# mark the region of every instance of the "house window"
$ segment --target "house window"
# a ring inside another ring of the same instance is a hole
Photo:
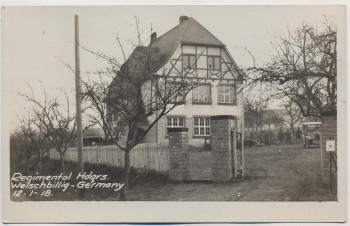
[[[235,103],[236,101],[236,93],[235,86],[231,85],[219,85],[219,103]]]
[[[210,134],[210,121],[209,117],[195,117],[194,120],[194,136],[209,136]]]
[[[196,59],[195,55],[183,55],[182,57],[183,65],[183,69],[197,68],[196,67]]]
[[[194,88],[193,87],[192,94],[192,101],[195,103],[211,103],[211,85],[207,84],[203,85],[201,85]]]
[[[181,128],[185,126],[184,121],[185,123],[185,118],[183,117],[167,117],[167,128]]]
[[[214,56],[208,56],[208,69],[216,70],[220,70],[221,60],[220,62],[220,57],[216,56],[218,57]]]

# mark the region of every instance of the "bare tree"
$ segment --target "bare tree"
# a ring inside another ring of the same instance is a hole
[[[29,102],[32,104],[32,110],[34,117],[38,120],[37,124],[40,131],[48,140],[58,153],[60,157],[62,172],[65,172],[65,165],[64,156],[69,146],[74,141],[76,134],[76,119],[75,115],[71,112],[69,99],[66,93],[67,92],[63,92],[65,99],[65,103],[61,103],[64,101],[59,101],[58,98],[48,98],[45,90],[42,85],[43,92],[43,96],[44,100],[42,101],[35,97],[32,87],[28,85],[31,91],[31,95],[23,94],[19,94],[22,96]]]
[[[283,108],[284,108],[283,121],[287,123],[290,127],[291,133],[294,134],[294,128],[296,123],[299,122],[302,116],[301,112],[299,108],[294,102],[290,101],[289,101],[286,103],[282,104]]]
[[[34,149],[34,151],[37,156],[37,158],[38,162],[37,162],[39,174],[41,174],[42,170],[42,162],[43,158],[48,152],[50,148],[47,138],[44,132],[45,131],[43,127],[44,125],[42,124],[40,119],[36,118],[22,118],[24,119],[20,119],[21,123],[21,130],[23,135],[30,143],[30,144]]]
[[[15,160],[13,155],[11,161],[11,167],[12,169],[12,164],[15,165],[15,170],[17,171],[19,166],[20,166],[22,160],[24,159],[25,163],[24,164],[24,174],[27,174],[29,166],[29,162],[31,158],[35,152],[35,147],[30,141],[23,133],[23,132],[22,128],[17,128],[15,132],[11,134],[10,139],[10,149],[11,153],[15,153],[16,154],[16,158]]]
[[[139,27],[140,21],[135,17],[137,36],[137,42],[128,41],[132,46],[133,51],[127,60],[121,40],[117,34],[116,40],[123,56],[124,62],[120,63],[115,57],[83,47],[84,50],[105,60],[109,65],[105,68],[95,73],[96,78],[87,81],[83,81],[85,99],[93,112],[88,115],[91,122],[100,126],[104,133],[105,139],[110,141],[124,152],[124,173],[123,178],[124,186],[120,196],[120,200],[127,200],[127,195],[130,167],[130,153],[133,148],[142,141],[145,136],[161,118],[178,106],[183,104],[187,101],[186,96],[192,89],[198,86],[200,78],[188,78],[190,72],[195,66],[201,54],[200,52],[194,62],[188,69],[180,70],[176,68],[173,71],[165,69],[161,72],[159,70],[166,57],[157,47],[152,47],[152,42],[147,46],[143,46],[142,34],[143,32]],[[122,132],[126,133],[126,140],[120,141],[120,135]],[[111,83],[107,85],[106,79],[113,78]]]
[[[271,61],[263,66],[256,65],[254,59],[254,66],[249,68],[247,72],[252,72],[250,78],[252,83],[261,82],[268,83],[275,89],[277,98],[287,97],[297,105],[304,116],[318,115],[323,109],[336,109],[336,91],[337,87],[336,82],[337,68],[336,63],[336,28],[326,20],[321,31],[314,26],[304,23],[292,31],[290,28],[285,34],[281,34],[277,40],[272,45],[274,53],[271,57]]]
[[[189,70],[172,72],[170,77],[169,72],[165,68],[160,74],[155,72],[159,69],[165,54],[159,53],[158,49],[151,46],[142,46],[141,33],[138,27],[140,21],[136,18],[136,23],[138,44],[128,59],[124,64],[118,62],[114,57],[110,57],[102,53],[82,47],[85,50],[106,60],[109,66],[95,74],[98,78],[96,82],[90,80],[84,82],[86,99],[91,108],[95,110],[95,114],[89,115],[90,119],[100,125],[104,132],[105,136],[109,140],[119,148],[124,151],[124,171],[123,178],[124,186],[120,196],[120,200],[127,200],[127,195],[130,167],[130,154],[133,148],[142,141],[145,136],[153,127],[158,121],[176,107],[186,102],[186,96],[194,87],[198,85],[198,79],[192,79],[188,78]],[[125,59],[125,52],[118,36],[117,41]],[[119,135],[123,130],[126,134],[126,140],[122,142]],[[105,78],[113,78],[112,82],[106,86]],[[197,62],[190,66],[193,68]]]
[[[18,166],[20,162],[23,157],[22,151],[19,140],[19,135],[18,130],[13,132],[10,135],[10,168],[11,172],[15,172],[18,171]]]
[[[105,99],[108,93],[108,88],[110,83],[112,79],[106,75],[106,73],[100,71],[94,74],[96,78],[92,79],[91,80],[89,76],[87,80],[82,80],[83,87],[82,91],[84,98],[83,104],[87,105],[84,114],[88,118],[89,122],[88,124],[92,126],[97,125],[103,130],[104,135],[104,139],[107,143],[110,139],[116,136],[111,136],[114,127],[112,123],[111,123],[113,115],[112,111],[108,109],[106,104]]]
[[[113,122],[115,123],[113,128],[126,129],[127,133],[125,144],[120,142],[116,136],[113,136],[113,131],[109,130],[110,137],[114,137],[113,142],[125,153],[124,164],[124,179],[123,177],[124,186],[120,196],[120,200],[126,200],[130,168],[130,153],[133,148],[142,141],[145,136],[158,121],[176,107],[186,102],[186,96],[196,85],[199,81],[189,79],[186,72],[181,76],[177,76],[176,79],[168,77],[165,71],[160,75],[154,73],[153,69],[158,67],[157,62],[152,61],[155,53],[153,47],[137,47],[129,60],[133,62],[132,64],[125,64],[116,72],[115,77],[110,85],[108,94],[105,100],[112,114],[116,113],[118,118]]]
[[[245,122],[245,126],[246,124],[248,128],[250,128],[254,131],[262,130],[262,128],[265,124],[265,112],[267,109],[269,105],[270,98],[266,97],[266,98],[255,97],[251,97],[247,96],[245,99],[244,112]]]
[[[283,118],[279,113],[277,110],[273,109],[266,109],[264,113],[264,124],[268,126],[270,134],[271,132],[271,126],[280,127],[282,124],[283,126]]]

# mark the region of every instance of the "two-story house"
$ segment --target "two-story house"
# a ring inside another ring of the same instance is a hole
[[[144,142],[151,143],[162,143],[167,142],[167,128],[182,127],[187,127],[189,130],[189,142],[194,145],[199,144],[203,144],[204,138],[210,138],[211,127],[210,116],[219,115],[231,115],[235,117],[236,121],[236,131],[241,132],[241,128],[244,128],[244,123],[243,94],[240,90],[242,85],[243,77],[241,72],[225,45],[205,28],[194,19],[185,16],[181,16],[178,25],[164,34],[157,38],[156,33],[152,33],[150,47],[157,50],[154,58],[157,65],[153,73],[164,76],[177,76],[182,73],[186,73],[187,78],[200,80],[200,85],[196,87],[187,95],[185,104],[178,106],[163,118],[159,120],[144,138]],[[142,53],[142,49],[147,47],[138,47],[138,51]],[[135,57],[137,50],[129,57]],[[129,68],[133,66],[129,63]]]

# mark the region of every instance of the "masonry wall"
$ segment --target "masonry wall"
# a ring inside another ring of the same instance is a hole
[[[213,161],[212,165],[213,181],[226,181],[231,180],[233,175],[232,168],[232,160],[231,145],[230,130],[234,127],[235,121],[233,116],[224,115],[222,116],[211,116],[211,124],[212,128],[211,131],[211,135],[212,161]]]
[[[336,168],[335,163],[336,163],[337,147],[337,112],[335,111],[329,111],[325,112],[321,112],[321,120],[322,124],[320,128],[321,136],[321,156],[322,160],[321,164],[322,174],[322,179],[324,183],[330,184],[331,180],[331,163],[332,165],[332,177],[333,185],[336,185]],[[334,153],[327,152],[326,149],[326,141],[328,140],[335,140],[336,144],[336,148]],[[335,162],[330,162],[330,155],[333,155]]]
[[[228,115],[223,115],[221,116],[211,116],[211,123],[212,127],[211,134],[211,161],[205,164],[205,168],[211,168],[210,172],[211,176],[206,177],[205,179],[211,179],[217,182],[231,180],[234,175],[233,172],[233,166],[238,165],[234,162],[237,161],[237,157],[235,152],[234,137],[231,133],[235,134],[235,129],[236,121],[235,117]],[[169,147],[168,145],[169,153],[169,175],[171,180],[176,181],[180,181],[194,179],[199,179],[193,176],[199,174],[195,172],[195,167],[191,167],[191,165],[189,149],[189,139],[188,128],[169,128],[168,131]],[[195,163],[201,162],[203,165],[203,160],[202,162],[197,159]]]
[[[188,128],[172,128],[168,129],[169,143],[169,174],[170,180],[177,181],[181,181],[185,180],[189,178],[189,155],[188,151],[189,147],[188,138]]]

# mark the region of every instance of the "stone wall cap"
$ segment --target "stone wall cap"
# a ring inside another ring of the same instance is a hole
[[[233,119],[234,121],[235,117],[232,115],[217,115],[215,116],[211,116],[211,120],[216,120],[229,119]]]
[[[168,132],[188,132],[188,128],[168,128]]]

